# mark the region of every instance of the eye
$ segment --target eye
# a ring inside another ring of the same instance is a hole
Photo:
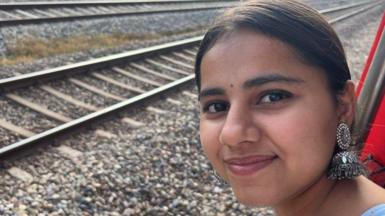
[[[282,90],[274,90],[267,92],[263,94],[259,102],[259,103],[264,104],[269,104],[281,101],[282,100],[292,97],[292,93]]]
[[[228,103],[224,102],[211,102],[209,103],[203,107],[203,112],[212,113],[224,112],[228,110],[229,106]]]

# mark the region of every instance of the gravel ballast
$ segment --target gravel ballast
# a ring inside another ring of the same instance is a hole
[[[380,19],[384,12],[384,6],[378,6],[365,13],[356,15],[353,19],[349,19],[335,25],[334,27],[338,34],[341,40],[345,50],[352,76],[352,80],[356,82],[360,79],[361,74],[369,53],[371,46],[376,35],[377,29],[379,25]],[[367,22],[365,25],[361,25],[363,21],[356,21],[359,20],[364,20]],[[367,16],[368,12],[372,15]]]
[[[229,188],[216,182],[210,171],[210,166],[203,154],[199,143],[198,126],[198,107],[196,98],[181,93],[168,96],[179,101],[182,105],[165,104],[164,99],[146,104],[168,110],[167,114],[156,114],[145,111],[145,106],[123,113],[121,117],[104,123],[84,132],[69,137],[37,151],[33,155],[16,161],[3,163],[0,172],[0,184],[2,188],[0,195],[0,214],[5,215],[168,215],[255,215],[266,216],[273,215],[272,211],[264,208],[250,210],[236,201]],[[382,8],[378,7],[362,15],[354,17],[335,27],[345,46],[349,63],[354,73],[359,73],[377,29]],[[147,124],[143,127],[131,128],[120,120],[124,117],[128,117]],[[19,172],[19,178],[13,177],[17,171],[16,167],[28,173]],[[195,88],[189,87],[188,92],[195,93]],[[70,147],[73,151],[63,150],[63,146]],[[97,133],[101,130],[109,133]]]
[[[60,124],[60,122],[49,118],[35,111],[29,109],[7,98],[0,97],[0,113],[2,114],[2,118],[7,121],[15,125],[35,133],[39,133],[54,127]]]

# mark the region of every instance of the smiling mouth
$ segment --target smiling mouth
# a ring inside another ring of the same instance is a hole
[[[231,173],[232,173],[239,176],[244,176],[251,175],[271,164],[277,157],[278,156],[247,156],[249,157],[225,159],[225,164],[226,162],[227,166]]]

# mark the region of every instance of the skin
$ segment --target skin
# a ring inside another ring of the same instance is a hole
[[[330,202],[335,197],[347,192],[357,191],[357,185],[372,184],[364,177],[349,182],[360,182],[348,187],[349,183],[341,184],[327,179],[326,171],[332,156],[336,140],[336,129],[339,121],[352,125],[355,107],[354,84],[348,81],[344,93],[338,96],[339,104],[335,103],[329,90],[326,77],[322,69],[306,64],[294,53],[291,47],[280,41],[246,30],[240,30],[229,34],[220,39],[216,43],[204,56],[201,67],[201,81],[200,102],[201,106],[200,127],[200,136],[205,154],[219,175],[225,179],[231,186],[235,195],[241,203],[250,206],[274,206],[278,215],[317,215],[329,215],[349,213],[357,214],[372,206],[379,199],[370,201],[364,196],[358,196],[364,204],[353,206],[347,205],[348,209],[332,209],[336,202]],[[231,159],[242,160],[250,156],[259,158],[257,168],[242,174],[233,171],[237,167]],[[337,201],[343,205],[343,201]]]

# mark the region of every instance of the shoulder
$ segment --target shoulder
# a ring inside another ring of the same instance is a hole
[[[366,209],[362,215],[363,216],[385,216],[385,190],[376,184],[369,180],[365,178],[364,177],[363,183],[361,188],[360,188],[362,192],[362,197],[366,204]]]
[[[374,183],[365,177],[361,176],[350,180],[341,181],[339,193],[338,200],[342,200],[344,196],[345,198],[343,208],[344,213],[339,215],[350,215],[373,216],[385,216],[385,190]],[[347,196],[350,199],[346,199]]]
[[[385,214],[385,203],[381,204],[379,204],[373,207],[372,207],[364,212],[362,215],[363,216],[384,216]]]
[[[328,215],[349,216],[353,215],[372,216],[385,216],[385,194],[385,190],[372,182],[365,177],[361,176],[356,178],[348,180],[343,180],[337,181],[333,192],[331,193],[324,206],[324,210],[320,215]],[[381,212],[375,214],[370,212],[374,210],[378,211],[378,209],[373,209],[374,207],[382,208]],[[384,206],[378,207],[379,204],[384,204]]]

